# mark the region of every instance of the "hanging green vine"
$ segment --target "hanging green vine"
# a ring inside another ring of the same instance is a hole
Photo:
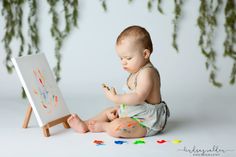
[[[28,54],[32,54],[40,52],[39,51],[39,36],[38,29],[37,25],[38,27],[38,23],[37,8],[38,10],[37,0],[28,0],[30,11],[28,17],[28,24],[29,28],[28,33],[30,38],[30,42],[28,44]]]
[[[107,11],[107,7],[106,0],[100,0],[100,2],[104,11],[106,12]]]
[[[178,26],[181,15],[181,10],[182,10],[181,8],[183,4],[182,0],[174,0],[174,19],[172,21],[173,25],[172,42],[173,49],[174,47],[177,52],[180,50],[178,50],[177,39]],[[163,10],[161,6],[162,0],[157,0],[157,10],[162,14],[164,14]],[[147,6],[148,10],[151,10],[153,5],[154,0],[148,0],[147,2]]]
[[[23,16],[22,6],[24,2],[24,0],[16,0],[15,3],[16,3],[15,6],[15,13],[16,17],[15,21],[16,37],[19,38],[20,38],[20,43],[19,56],[22,56],[24,51],[24,38],[22,32],[22,14]]]
[[[152,0],[148,0],[147,3],[147,7],[149,11],[151,10],[153,5],[152,4],[153,1]]]
[[[209,78],[211,83],[217,87],[221,87],[222,85],[221,83],[216,80],[216,74],[217,70],[216,61],[216,52],[213,47],[213,42],[215,30],[217,26],[217,18],[216,16],[219,10],[222,3],[222,0],[212,1],[214,0],[209,1],[201,0],[200,5],[199,12],[200,14],[197,21],[200,29],[200,34],[199,43],[198,43],[201,48],[201,51],[202,53],[206,58],[207,59],[205,63],[206,65],[206,69],[209,70],[210,70],[210,76]]]
[[[161,6],[162,0],[151,0],[147,0],[147,7],[149,11],[152,10],[153,4],[154,1],[157,1],[157,10],[162,14],[164,14],[163,10]],[[129,2],[132,2],[132,0],[129,0]]]
[[[176,49],[177,53],[179,51],[177,43],[177,37],[178,27],[179,21],[181,14],[181,9],[182,11],[181,7],[183,3],[182,0],[174,0],[175,5],[174,10],[174,16],[175,14],[173,21],[172,19],[173,24],[173,28],[172,39],[172,46]]]
[[[51,34],[55,41],[55,51],[56,65],[54,68],[54,72],[56,77],[56,81],[58,81],[60,80],[61,62],[61,55],[60,50],[62,46],[62,44],[64,40],[70,32],[72,26],[77,26],[78,10],[78,0],[63,0],[64,12],[65,22],[65,26],[64,30],[61,31],[59,28],[59,14],[56,8],[57,3],[60,3],[60,1],[54,0],[47,0],[49,5],[50,5],[50,9],[49,13],[52,15],[52,19]]]
[[[161,6],[162,0],[158,0],[157,3],[157,7],[158,11],[162,14],[164,14],[164,13]]]
[[[236,49],[235,44],[236,46],[236,8],[235,1],[233,0],[227,0],[227,1],[224,12],[225,12],[225,26],[226,38],[224,42],[224,56],[230,57],[234,62],[232,67],[230,79],[230,84],[234,84],[235,83],[236,71]]]
[[[11,60],[12,50],[10,46],[11,43],[13,38],[19,39],[20,41],[20,46],[18,54],[20,56],[22,56],[24,49],[24,38],[22,32],[22,14],[23,16],[22,7],[23,3],[24,5],[24,0],[3,0],[2,3],[2,15],[4,16],[5,22],[5,32],[4,36],[2,40],[4,44],[4,46],[6,53],[6,57],[5,62],[7,70],[10,73],[12,73],[13,69],[13,64],[12,66]]]

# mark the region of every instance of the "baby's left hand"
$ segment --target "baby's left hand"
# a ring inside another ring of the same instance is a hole
[[[107,118],[111,121],[112,121],[117,118],[118,118],[118,113],[117,108],[113,108],[115,109],[109,111],[108,113],[107,111]]]
[[[107,85],[103,84],[103,90],[107,98],[114,102],[114,99],[117,93],[116,92],[115,88],[109,88]]]

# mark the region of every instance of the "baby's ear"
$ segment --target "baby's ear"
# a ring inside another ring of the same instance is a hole
[[[149,49],[145,49],[143,52],[144,58],[147,59],[149,58],[151,53]]]

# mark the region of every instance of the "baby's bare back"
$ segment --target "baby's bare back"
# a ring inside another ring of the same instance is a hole
[[[161,101],[160,83],[160,78],[159,74],[157,70],[153,68],[146,68],[139,72],[139,73],[131,75],[131,76],[128,80],[128,86],[131,90],[135,90],[135,89],[138,85],[139,87],[143,85],[146,82],[138,81],[139,80],[143,80],[142,76],[143,77],[146,77],[146,75],[151,78],[147,79],[144,80],[146,81],[152,81],[150,82],[151,84],[150,89],[145,101],[150,104],[159,104]]]

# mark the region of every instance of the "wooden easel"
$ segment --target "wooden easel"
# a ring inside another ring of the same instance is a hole
[[[70,128],[69,123],[68,125],[67,120],[70,116],[71,115],[66,115],[68,116],[65,116],[61,118],[57,119],[46,124],[41,128],[43,128],[43,132],[45,137],[49,137],[50,136],[49,129],[50,128],[58,124],[62,123],[65,129],[66,128]],[[27,110],[23,124],[23,128],[27,128],[28,126],[32,111],[32,108],[30,104]]]

